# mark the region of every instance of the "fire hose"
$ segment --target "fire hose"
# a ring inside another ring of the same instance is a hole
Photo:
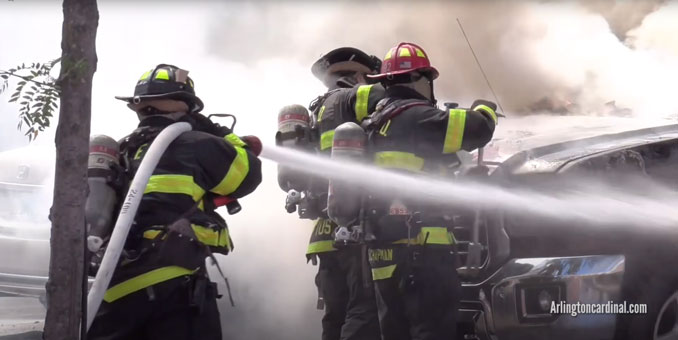
[[[161,131],[152,143],[132,181],[119,214],[98,271],[87,298],[87,329],[88,331],[100,306],[113,274],[115,270],[144,191],[149,180],[162,155],[172,141],[181,134],[192,129],[191,124],[180,122],[171,125]]]

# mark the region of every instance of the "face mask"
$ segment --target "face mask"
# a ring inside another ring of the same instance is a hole
[[[411,84],[411,88],[412,88],[420,94],[430,100],[432,100],[433,96],[431,82],[427,77],[421,77],[416,81],[412,83]]]
[[[366,80],[363,73],[358,72],[338,72],[327,75],[324,83],[330,90],[335,89],[341,87],[352,87],[358,84],[366,84]]]

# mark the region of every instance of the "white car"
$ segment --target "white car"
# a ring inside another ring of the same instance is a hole
[[[50,234],[50,222],[48,218],[52,195],[51,184],[55,158],[53,148],[36,146],[29,146],[21,148],[0,152],[0,294],[7,296],[22,296],[37,297],[44,301],[45,288],[48,272],[50,252],[49,242]]]

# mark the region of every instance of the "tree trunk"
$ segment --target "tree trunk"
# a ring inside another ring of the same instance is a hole
[[[95,42],[99,16],[96,0],[63,0],[62,50],[61,69],[57,83],[60,89],[60,111],[55,140],[56,148],[56,163],[53,204],[50,213],[50,219],[52,223],[51,236],[51,254],[49,270],[49,279],[46,285],[48,304],[44,333],[44,339],[51,340],[76,339],[80,338],[80,324],[82,317],[85,233],[85,215],[84,211],[87,194],[87,161],[88,155],[91,113],[92,81],[97,62]]]

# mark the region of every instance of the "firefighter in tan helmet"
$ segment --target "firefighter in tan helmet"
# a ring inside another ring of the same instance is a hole
[[[319,270],[315,280],[322,303],[318,306],[324,308],[325,313],[322,320],[322,340],[363,340],[380,339],[376,304],[372,285],[364,286],[363,268],[368,263],[362,263],[360,247],[336,248],[334,237],[337,225],[327,217],[328,180],[323,178],[313,178],[304,193],[308,199],[299,209],[301,218],[316,219],[307,250],[307,258],[315,263],[319,260]],[[334,129],[345,122],[360,123],[384,96],[384,89],[378,85],[367,85],[367,75],[378,72],[381,62],[378,58],[353,47],[341,47],[333,50],[324,55],[312,65],[311,71],[327,88],[328,92],[317,97],[309,106],[313,128],[310,151],[326,157],[331,154]],[[298,105],[284,107],[280,114],[288,118],[301,117],[309,112],[303,107]],[[282,182],[280,187],[287,192],[291,188]],[[309,174],[302,174],[303,179],[309,178]]]

